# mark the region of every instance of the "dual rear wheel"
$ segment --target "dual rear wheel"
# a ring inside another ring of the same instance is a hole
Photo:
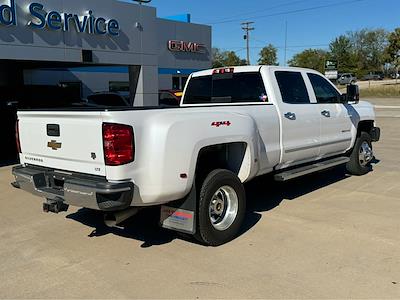
[[[246,208],[246,199],[244,187],[237,175],[228,170],[222,169],[218,169],[209,173],[203,182],[200,188],[198,206],[198,217],[197,228],[195,238],[202,243],[213,246],[217,246],[230,241],[236,237],[239,232],[245,216]]]

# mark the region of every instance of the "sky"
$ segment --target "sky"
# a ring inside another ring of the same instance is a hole
[[[157,17],[166,17],[179,14],[190,13],[192,17],[192,23],[207,24],[212,26],[212,46],[227,50],[233,50],[242,58],[246,57],[245,43],[240,23],[244,21],[254,21],[255,30],[250,32],[251,61],[254,65],[257,61],[258,55],[262,47],[270,43],[277,47],[280,66],[285,64],[285,29],[287,23],[287,48],[286,55],[288,60],[295,54],[309,48],[317,48],[328,49],[331,41],[336,37],[349,31],[353,31],[365,28],[383,28],[390,31],[400,26],[400,0],[284,0],[249,0],[245,1],[229,0],[153,0],[149,5],[157,8]]]

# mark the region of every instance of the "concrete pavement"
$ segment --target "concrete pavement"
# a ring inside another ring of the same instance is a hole
[[[281,184],[274,182],[268,177],[260,178],[246,185],[249,209],[243,234],[229,244],[216,248],[207,248],[183,239],[175,234],[157,227],[157,212],[145,211],[130,222],[125,229],[107,229],[102,224],[101,215],[87,210],[70,209],[66,214],[45,214],[41,212],[41,199],[12,188],[9,184],[12,180],[9,167],[0,168],[0,298],[251,298],[400,298],[400,118],[385,117],[392,109],[379,109],[378,122],[382,130],[382,140],[374,145],[377,159],[373,172],[361,177],[347,177],[341,168]]]

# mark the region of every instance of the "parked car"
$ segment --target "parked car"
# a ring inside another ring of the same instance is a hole
[[[348,73],[345,73],[341,74],[337,81],[338,83],[342,85],[351,84],[355,84],[357,80],[357,78],[353,75],[355,74]]]
[[[391,75],[391,78],[394,79],[399,79],[400,78],[400,74],[399,73],[395,73]]]
[[[129,102],[129,92],[98,92],[88,96],[86,104],[89,106],[94,106],[115,107],[126,107],[131,106]]]
[[[179,106],[183,93],[181,90],[160,90],[159,93],[159,105],[168,106]]]
[[[364,76],[363,75],[363,80],[367,80],[367,81],[371,80],[373,81],[378,80],[382,80],[384,79],[384,75],[381,73],[374,73],[370,72],[370,73]]]
[[[113,226],[134,215],[139,209],[151,206],[159,206],[161,212],[160,223],[163,227],[193,235],[202,243],[215,246],[231,241],[240,231],[246,211],[246,197],[243,183],[270,172],[276,181],[284,181],[344,164],[350,174],[361,175],[368,173],[374,156],[372,142],[379,141],[380,131],[375,124],[374,106],[367,102],[359,102],[358,86],[352,85],[347,86],[347,94],[343,94],[321,74],[314,70],[273,66],[246,66],[207,70],[194,73],[190,76],[179,108],[93,108],[18,111],[17,136],[21,165],[14,167],[15,187],[45,198],[44,211],[56,213],[67,210],[69,205],[104,211],[106,225]],[[268,200],[268,185],[264,193]]]

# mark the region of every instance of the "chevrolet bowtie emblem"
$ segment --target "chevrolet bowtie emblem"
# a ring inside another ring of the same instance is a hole
[[[51,148],[53,150],[57,150],[61,148],[62,144],[62,143],[57,142],[54,140],[51,141],[47,143],[47,147]]]

